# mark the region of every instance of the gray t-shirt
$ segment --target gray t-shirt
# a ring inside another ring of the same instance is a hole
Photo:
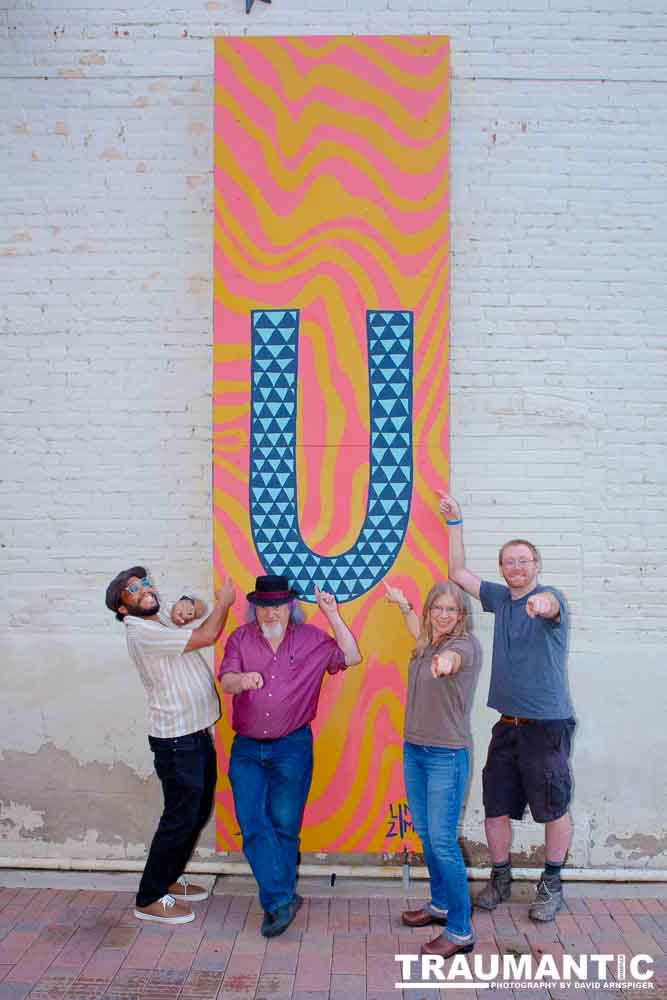
[[[447,639],[435,646],[430,646],[419,656],[414,654],[408,666],[408,684],[404,731],[404,740],[417,745],[456,748],[470,747],[471,742],[469,724],[469,706],[481,659],[479,645],[471,636]],[[461,655],[461,665],[459,671],[453,675],[434,678],[430,672],[433,654],[453,650]]]
[[[537,719],[559,719],[572,717],[573,712],[568,690],[566,671],[568,628],[568,609],[563,595],[553,587],[539,585],[528,595],[513,601],[507,586],[482,580],[480,588],[480,600],[484,611],[495,614],[491,675],[488,706],[506,715]],[[558,599],[561,610],[559,619],[532,618],[527,614],[525,608],[528,597],[539,592],[550,592]]]

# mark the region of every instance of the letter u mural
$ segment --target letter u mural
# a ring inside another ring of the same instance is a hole
[[[369,311],[367,318],[370,412],[370,472],[366,514],[355,544],[345,552],[334,556],[315,553],[305,543],[299,529],[296,501],[296,419],[298,356],[298,310],[259,310],[252,313],[252,392],[250,460],[250,522],[257,555],[268,573],[287,574],[303,600],[314,602],[314,586],[333,592],[340,604],[364,595],[388,573],[398,554],[408,525],[412,482],[412,314],[400,311]]]
[[[383,852],[419,847],[406,806],[402,780],[402,725],[407,665],[412,645],[397,609],[385,603],[382,578],[403,588],[417,609],[431,584],[446,575],[446,547],[432,488],[448,479],[448,39],[440,37],[217,38],[215,66],[215,159],[213,455],[214,557],[217,575],[231,574],[240,594],[230,617],[230,628],[244,621],[246,593],[260,572],[284,573],[300,593],[309,622],[327,627],[312,599],[315,585],[334,593],[365,657],[362,664],[325,680],[315,724],[315,774],[304,818],[302,851]],[[216,806],[218,850],[241,849],[225,772],[231,739],[229,704],[216,733],[221,776]]]

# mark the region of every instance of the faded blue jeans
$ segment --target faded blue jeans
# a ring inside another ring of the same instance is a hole
[[[264,740],[235,735],[230,753],[229,776],[232,788],[236,814],[243,840],[243,851],[258,883],[260,903],[265,911],[272,911],[294,899],[299,838],[303,812],[311,782],[313,766],[312,733],[307,724],[284,737]]]
[[[405,741],[403,758],[405,786],[414,829],[421,839],[424,856],[430,878],[432,912],[438,914],[447,913],[447,923],[442,932],[445,937],[456,943],[465,943],[473,940],[470,919],[470,902],[465,864],[457,839],[457,830],[469,768],[469,750],[429,746],[421,746]]]

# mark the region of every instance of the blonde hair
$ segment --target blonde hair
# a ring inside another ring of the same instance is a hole
[[[470,632],[468,606],[461,588],[455,582],[447,580],[436,583],[429,592],[424,603],[420,625],[420,634],[414,651],[415,655],[421,655],[429,646],[433,645],[433,629],[431,619],[431,609],[436,600],[443,595],[453,598],[459,610],[460,614],[455,626],[449,637],[466,637]]]

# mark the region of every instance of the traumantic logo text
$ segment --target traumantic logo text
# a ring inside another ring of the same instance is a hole
[[[408,954],[397,954],[394,959],[401,965],[401,982],[395,983],[396,988],[403,989],[538,989],[556,985],[561,988],[581,989],[654,990],[652,960],[649,955],[641,954],[629,957],[623,954],[593,954],[552,956],[544,953],[538,960],[531,954],[475,955],[468,958],[461,954],[456,955],[445,966],[445,959],[439,956]]]

